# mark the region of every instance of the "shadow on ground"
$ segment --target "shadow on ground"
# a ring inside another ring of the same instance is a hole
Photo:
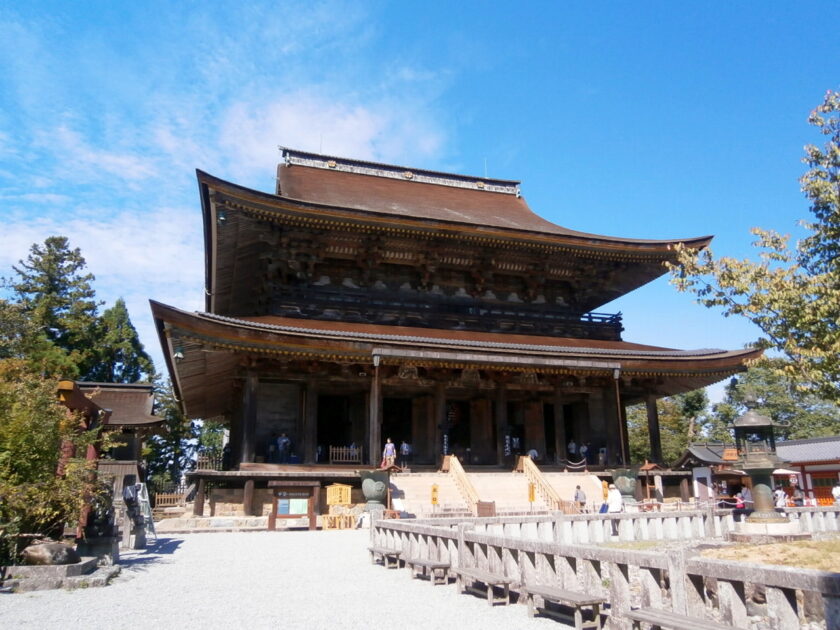
[[[163,562],[170,562],[165,556],[170,556],[176,552],[183,542],[183,540],[178,538],[158,538],[156,542],[148,544],[145,550],[135,550],[123,553],[118,564],[125,569],[138,570],[142,570],[146,567]]]

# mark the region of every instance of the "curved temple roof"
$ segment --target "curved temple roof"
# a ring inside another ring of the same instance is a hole
[[[712,237],[671,240],[630,239],[579,232],[555,224],[534,213],[520,194],[518,182],[435,172],[314,154],[283,148],[284,162],[277,167],[277,194],[285,198],[366,212],[414,219],[446,222],[532,233],[566,236],[595,241],[633,245],[669,246],[678,243],[699,247],[707,245]]]

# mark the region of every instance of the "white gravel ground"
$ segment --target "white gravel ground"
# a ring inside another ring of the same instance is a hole
[[[487,601],[467,594],[459,595],[454,585],[434,586],[424,579],[411,579],[407,570],[387,570],[370,564],[368,552],[369,532],[364,529],[320,532],[305,531],[195,534],[165,537],[147,551],[124,554],[122,574],[108,587],[68,591],[45,591],[22,594],[0,594],[0,628],[168,628],[191,629],[284,628],[353,630],[370,628],[488,630],[499,628],[560,628],[557,622],[544,618],[529,618],[523,605],[489,607]]]

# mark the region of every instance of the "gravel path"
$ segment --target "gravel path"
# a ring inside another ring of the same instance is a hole
[[[425,580],[410,578],[406,570],[389,570],[370,564],[368,553],[369,532],[365,530],[193,534],[163,538],[147,551],[124,554],[122,574],[108,587],[66,591],[45,591],[22,594],[0,595],[0,628],[58,628],[169,627],[234,630],[238,628],[365,629],[384,627],[417,630],[453,627],[463,630],[487,630],[495,628],[540,628],[557,630],[559,624],[546,618],[528,618],[524,605],[490,607],[485,600],[469,595],[459,595],[454,584],[434,587]]]

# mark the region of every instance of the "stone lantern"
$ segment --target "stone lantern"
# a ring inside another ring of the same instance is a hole
[[[757,413],[753,408],[755,401],[746,401],[749,410],[732,423],[739,458],[738,466],[749,475],[752,482],[752,493],[754,504],[754,511],[747,519],[747,523],[766,524],[788,522],[785,516],[775,511],[772,493],[772,471],[780,467],[783,462],[776,454],[774,428],[781,426],[768,417]]]

